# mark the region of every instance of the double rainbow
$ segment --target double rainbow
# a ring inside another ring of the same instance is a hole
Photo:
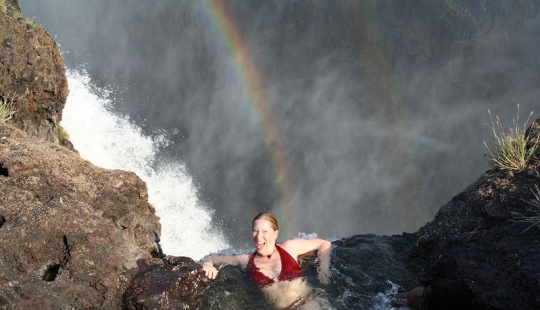
[[[228,52],[233,63],[239,91],[243,92],[251,106],[251,110],[256,123],[258,124],[273,166],[275,189],[278,195],[278,210],[276,214],[280,223],[280,231],[286,236],[290,236],[290,229],[296,226],[294,221],[293,204],[294,200],[291,194],[292,187],[288,183],[287,167],[284,154],[279,139],[280,135],[274,123],[271,108],[272,104],[269,100],[262,85],[261,76],[257,69],[256,63],[249,51],[227,7],[222,0],[203,0],[204,8],[208,15],[213,28],[217,30],[223,46]]]

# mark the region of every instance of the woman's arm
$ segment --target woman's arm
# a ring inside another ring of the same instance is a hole
[[[315,238],[311,239],[294,239],[288,240],[282,243],[281,247],[285,249],[291,256],[297,260],[300,255],[313,251],[317,250],[318,251],[317,255],[319,260],[318,273],[319,280],[324,284],[328,284],[330,281],[330,264],[331,242],[322,239]]]
[[[239,255],[225,256],[227,255],[219,256],[209,256],[201,260],[201,264],[206,276],[210,279],[215,279],[217,275],[218,271],[215,266],[230,265],[235,266],[239,266],[244,269],[246,268],[249,258],[249,254],[243,254]]]

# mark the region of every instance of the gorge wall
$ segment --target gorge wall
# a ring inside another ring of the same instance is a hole
[[[58,143],[58,127],[62,116],[62,112],[68,93],[67,80],[65,76],[64,63],[54,39],[42,28],[37,26],[32,20],[22,17],[17,1],[8,1],[0,15],[0,55],[1,59],[0,74],[0,97],[5,102],[11,103],[16,111],[10,121],[13,126],[20,128],[31,135],[53,142]]]

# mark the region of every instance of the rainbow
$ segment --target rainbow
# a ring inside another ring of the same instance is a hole
[[[257,69],[255,61],[246,46],[227,7],[222,0],[203,0],[204,7],[220,37],[224,46],[228,51],[234,64],[236,77],[250,105],[260,129],[267,150],[270,156],[274,172],[275,186],[278,196],[277,204],[279,209],[276,215],[280,223],[281,236],[291,237],[291,228],[296,227],[294,217],[294,202],[287,172],[288,171],[279,133],[274,123],[271,108],[272,104],[269,100],[263,87],[260,74]]]
[[[274,171],[275,187],[278,197],[276,215],[280,223],[281,236],[288,238],[292,237],[292,231],[299,227],[295,217],[297,210],[294,187],[291,182],[282,140],[271,109],[273,105],[267,97],[261,76],[257,69],[256,63],[249,51],[224,0],[203,0],[204,10],[208,15],[213,27],[218,32],[224,48],[229,54],[234,65],[236,78],[250,106],[259,128],[272,163],[272,170]],[[373,6],[362,2],[352,3],[335,3],[344,7],[341,9],[352,17],[355,22],[353,26],[357,32],[360,43],[363,48],[358,55],[363,61],[373,78],[373,83],[370,90],[378,100],[388,124],[388,128],[391,133],[383,143],[387,143],[392,151],[389,155],[394,158],[392,166],[393,172],[396,176],[408,175],[408,169],[416,169],[416,163],[409,147],[400,135],[407,123],[400,121],[408,118],[406,107],[401,105],[402,101],[400,86],[396,78],[391,59],[383,41]],[[405,204],[414,202],[418,194],[417,190],[412,190],[405,184],[394,190]],[[414,221],[405,209],[398,208],[397,212],[405,225]]]

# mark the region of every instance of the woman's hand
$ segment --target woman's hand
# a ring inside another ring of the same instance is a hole
[[[209,256],[201,260],[202,267],[204,271],[207,278],[211,279],[215,279],[218,273],[218,269],[214,268],[216,266],[220,267],[226,265],[237,266],[239,265],[242,269],[246,269],[247,264],[249,260],[250,255],[246,254],[241,254],[239,255],[227,255]]]
[[[330,263],[331,243],[328,241],[324,241],[320,246],[318,250],[318,255],[319,265],[317,269],[319,281],[323,284],[326,285],[330,284]]]
[[[217,275],[218,271],[214,266],[212,262],[204,262],[202,266],[204,271],[207,278],[211,279],[215,279]]]

